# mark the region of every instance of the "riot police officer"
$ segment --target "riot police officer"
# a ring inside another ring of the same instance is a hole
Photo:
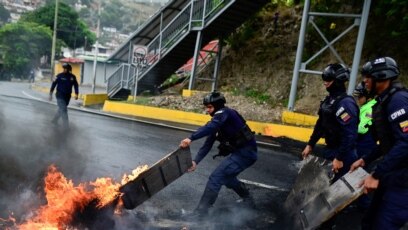
[[[353,95],[356,99],[360,107],[360,119],[358,127],[357,150],[358,159],[359,158],[372,152],[377,146],[376,142],[373,136],[372,131],[373,126],[372,115],[373,106],[376,104],[376,100],[374,99],[374,95],[368,92],[365,85],[364,80],[357,85],[353,92]],[[357,207],[364,210],[368,208],[371,201],[371,197],[367,195],[363,195],[358,199],[357,203]],[[367,74],[364,70],[360,73],[364,76]],[[368,164],[366,165],[364,170],[369,170]],[[370,168],[374,167],[370,164]]]
[[[212,173],[209,178],[202,196],[197,207],[190,217],[205,217],[208,213],[209,209],[215,202],[222,185],[235,191],[244,201],[247,205],[253,205],[253,200],[246,186],[236,178],[240,173],[255,163],[257,159],[257,147],[253,132],[251,131],[243,117],[235,110],[225,106],[226,101],[224,96],[218,92],[213,92],[204,97],[203,102],[207,112],[212,118],[208,123],[200,128],[189,137],[181,141],[180,147],[187,147],[193,141],[201,138],[207,136],[206,141],[200,149],[192,162],[192,166],[189,171],[194,171],[199,163],[208,153],[217,139],[220,143],[218,149],[220,150],[219,155],[227,156]]]
[[[309,155],[317,142],[321,138],[325,138],[326,145],[324,157],[332,161],[335,174],[334,181],[349,171],[351,164],[357,159],[356,150],[356,143],[357,137],[359,109],[354,99],[346,93],[345,82],[349,80],[350,72],[348,68],[342,64],[335,63],[327,66],[322,73],[322,79],[326,88],[329,93],[321,103],[318,114],[319,116],[307,145],[301,154],[304,158]]]
[[[72,92],[72,87],[74,87],[75,93],[75,100],[79,99],[78,98],[79,91],[78,87],[78,83],[75,75],[71,73],[72,69],[71,65],[67,63],[63,63],[62,68],[63,66],[63,72],[58,74],[55,79],[52,83],[49,96],[49,100],[51,101],[53,92],[55,88],[57,89],[56,96],[58,108],[58,111],[54,117],[52,121],[53,124],[57,124],[59,118],[62,118],[64,128],[68,128],[69,124],[68,118],[67,107],[70,101]]]
[[[324,70],[322,74],[322,79],[326,88],[329,93],[321,103],[318,114],[319,116],[314,128],[313,132],[301,155],[305,158],[311,153],[317,142],[320,138],[325,138],[326,146],[324,152],[324,157],[328,160],[332,161],[332,171],[335,173],[330,182],[334,182],[349,171],[351,165],[357,158],[356,149],[359,109],[353,97],[347,95],[346,91],[345,82],[349,80],[350,72],[348,68],[342,64],[337,63],[333,64],[329,64]],[[319,229],[332,229],[335,225],[335,216],[321,225]]]
[[[377,95],[376,99],[377,103],[373,106],[373,119],[374,135],[375,139],[379,141],[379,148],[371,153],[362,157],[352,165],[351,170],[365,165],[382,156],[382,160],[377,165],[373,173],[365,178],[362,183],[365,193],[375,190],[374,196],[370,206],[363,219],[362,224],[362,229],[385,229],[389,230],[400,229],[404,224],[408,222],[408,91],[397,80],[400,73],[398,66],[395,60],[389,57],[381,57],[364,64],[363,71],[367,73],[364,77],[364,81],[368,91]]]
[[[372,107],[376,104],[376,100],[373,99],[373,95],[368,92],[363,81],[357,85],[357,86],[353,92],[353,96],[357,98],[356,99],[360,107],[360,112],[358,129],[357,150],[357,154],[359,158],[371,152],[376,146],[376,142],[373,137],[371,132],[372,126]],[[362,73],[363,77],[365,75],[364,70]]]

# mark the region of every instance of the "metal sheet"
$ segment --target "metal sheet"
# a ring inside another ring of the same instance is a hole
[[[294,185],[287,198],[284,205],[285,215],[285,224],[288,229],[314,229],[352,202],[362,194],[362,188],[358,188],[358,184],[364,177],[368,175],[366,171],[360,168],[352,173],[348,173],[334,183],[330,185],[331,169],[331,163],[321,158],[312,156],[302,163],[303,165],[300,170]]]
[[[303,229],[314,229],[334,215],[360,196],[363,192],[363,188],[359,186],[360,182],[369,174],[363,169],[359,168],[352,173],[348,173],[331,185],[309,202],[300,210],[301,216],[302,225]]]
[[[282,218],[285,223],[284,225],[289,229],[295,229],[297,230],[302,228],[301,218],[300,211],[309,201],[315,197],[325,189],[330,186],[329,172],[331,172],[331,167],[329,164],[330,162],[325,160],[325,159],[314,156],[309,156],[308,158],[300,162],[300,168],[299,173],[293,186],[284,204],[284,215]]]
[[[191,153],[189,148],[180,148],[167,155],[138,176],[137,178],[121,187],[120,190],[123,194],[121,198],[126,209],[133,209],[148,199],[184,174],[187,170],[187,169],[191,167],[192,163]]]

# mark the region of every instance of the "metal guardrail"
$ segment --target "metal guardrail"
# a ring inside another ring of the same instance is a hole
[[[139,70],[137,82],[138,81],[143,78],[147,72],[151,69],[186,36],[193,30],[202,30],[211,19],[215,17],[216,13],[228,6],[228,3],[236,0],[190,0],[190,3],[183,8],[165,27],[161,29],[157,35],[147,46],[147,53],[146,55],[147,63],[146,67]],[[131,89],[132,85],[134,85],[135,67],[128,63],[123,63],[108,79],[107,89],[108,91],[108,96],[112,96],[118,92],[122,88]],[[128,71],[133,67],[133,75]]]

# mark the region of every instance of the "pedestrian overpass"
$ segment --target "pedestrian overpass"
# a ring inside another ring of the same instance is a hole
[[[196,60],[201,48],[214,39],[222,39],[230,34],[271,0],[171,0],[159,10],[136,31],[109,57],[109,61],[120,63],[117,69],[107,80],[107,88],[109,99],[125,99],[130,94],[138,94],[144,91],[154,92],[156,88],[192,57]],[[194,84],[194,63],[189,88]],[[218,49],[219,54],[222,49]],[[210,80],[215,82],[215,78]]]

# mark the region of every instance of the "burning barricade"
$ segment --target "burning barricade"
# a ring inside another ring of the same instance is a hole
[[[49,166],[47,174],[44,180],[44,191],[46,203],[37,209],[27,214],[27,218],[20,221],[11,215],[8,219],[0,219],[0,226],[6,226],[5,229],[10,230],[18,229],[25,230],[48,229],[109,229],[113,228],[115,224],[112,218],[113,215],[121,213],[122,208],[133,209],[145,201],[172,182],[184,174],[191,165],[191,154],[189,148],[185,149],[179,149],[167,155],[151,167],[145,165],[137,167],[130,175],[124,175],[121,182],[116,182],[111,178],[99,178],[92,182],[75,185],[72,180],[68,180],[54,165]]]

